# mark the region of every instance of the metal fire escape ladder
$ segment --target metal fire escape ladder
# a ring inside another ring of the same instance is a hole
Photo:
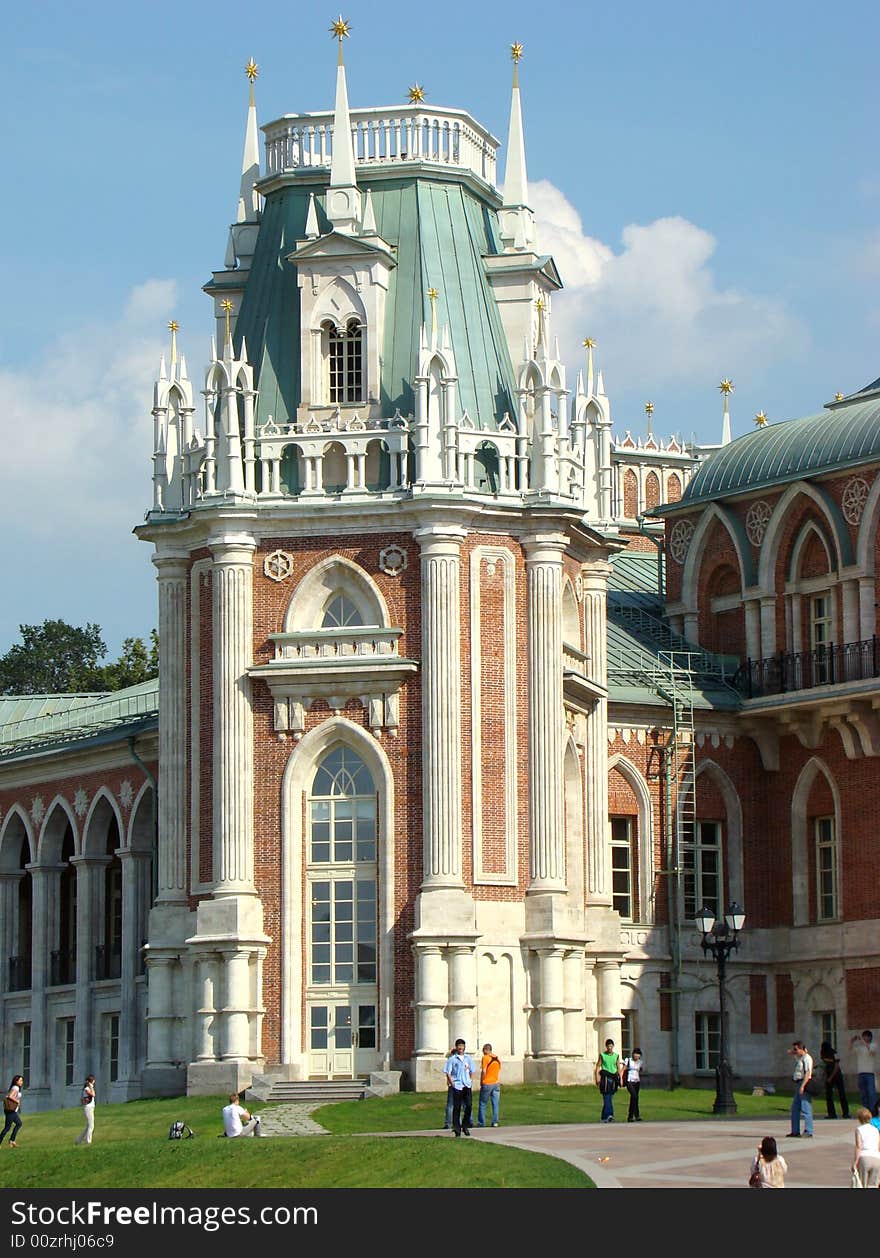
[[[681,962],[681,928],[683,909],[684,851],[693,842],[696,822],[695,759],[695,734],[693,692],[694,673],[699,669],[699,661],[686,652],[659,652],[652,680],[652,689],[670,706],[672,727],[664,755],[664,867],[661,872],[666,876],[671,969],[669,988],[672,1044],[670,1059],[671,1082],[674,1087],[679,1084],[679,1009]]]

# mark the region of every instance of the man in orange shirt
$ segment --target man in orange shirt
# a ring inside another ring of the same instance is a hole
[[[493,1054],[491,1043],[483,1044],[480,1083],[480,1091],[477,1123],[478,1127],[484,1127],[487,1101],[491,1098],[493,1120],[491,1125],[496,1128],[499,1124],[500,1094],[500,1075],[501,1063],[499,1058]]]

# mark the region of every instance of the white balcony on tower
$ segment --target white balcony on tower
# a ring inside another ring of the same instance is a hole
[[[399,165],[413,162],[470,171],[492,186],[496,185],[496,156],[500,141],[484,128],[467,111],[443,107],[426,109],[423,105],[402,105],[395,107],[375,107],[350,111],[352,142],[356,167]],[[333,111],[286,116],[264,125],[267,178],[302,169],[330,168],[333,149]]]

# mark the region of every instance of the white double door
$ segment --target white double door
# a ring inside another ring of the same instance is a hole
[[[377,1011],[378,1004],[376,989],[341,994],[338,998],[327,997],[319,1002],[313,998],[308,1003],[309,1075],[316,1078],[353,1078],[365,1076],[379,1067]]]

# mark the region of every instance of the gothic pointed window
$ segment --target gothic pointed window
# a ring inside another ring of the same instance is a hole
[[[329,322],[324,325],[326,339],[329,380],[328,401],[333,405],[355,404],[363,401],[364,366],[363,361],[363,326],[357,318],[351,318],[342,329]]]
[[[344,593],[340,593],[333,596],[325,608],[321,628],[343,628],[363,625],[364,621],[360,610],[350,598]]]

